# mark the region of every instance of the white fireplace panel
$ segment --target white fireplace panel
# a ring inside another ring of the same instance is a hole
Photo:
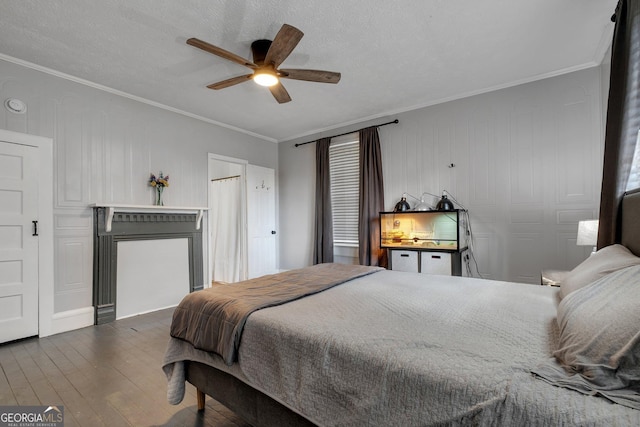
[[[116,312],[117,319],[131,316],[177,305],[189,292],[189,274],[188,239],[184,238],[170,239],[123,241],[117,243]]]

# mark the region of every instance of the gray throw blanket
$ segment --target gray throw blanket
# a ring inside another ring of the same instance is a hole
[[[197,349],[216,353],[223,357],[226,364],[231,365],[237,360],[237,353],[246,319],[253,312],[260,309],[278,305],[317,293],[353,279],[383,270],[377,267],[337,264],[320,264],[310,267],[288,271],[275,275],[269,275],[238,283],[217,286],[187,295],[175,310],[171,327],[171,336],[189,342]]]

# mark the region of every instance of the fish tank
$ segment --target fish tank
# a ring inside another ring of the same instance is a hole
[[[447,211],[413,211],[391,212],[380,212],[380,226],[381,248],[398,249],[459,251],[467,249],[467,242],[464,224],[466,211],[456,209]]]

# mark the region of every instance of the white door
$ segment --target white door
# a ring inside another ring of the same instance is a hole
[[[37,148],[0,141],[0,342],[5,342],[38,334],[38,239],[33,221],[38,221],[38,207]]]
[[[247,165],[247,223],[248,245],[248,279],[276,272],[276,239],[275,216],[275,173],[273,169],[251,165]]]

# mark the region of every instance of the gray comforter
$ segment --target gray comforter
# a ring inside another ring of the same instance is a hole
[[[552,386],[534,377],[529,370],[553,353],[557,338],[555,289],[545,287],[483,280],[383,271],[283,305],[257,311],[248,318],[239,352],[239,363],[230,368],[231,373],[320,425],[373,425],[384,426],[433,425],[640,425],[640,411],[613,404],[603,399]],[[218,357],[185,347],[180,340],[172,340],[167,353],[165,369],[172,385],[180,384],[179,365],[181,360],[197,360],[222,365]]]
[[[228,366],[236,361],[237,353],[246,320],[250,314],[257,310],[278,305],[320,292],[353,279],[380,271],[381,267],[337,264],[320,264],[303,269],[292,270],[275,275],[267,275],[251,280],[225,285],[217,286],[187,295],[180,303],[174,312],[170,333],[172,337],[181,339],[190,343],[197,349],[214,352],[222,356]]]

